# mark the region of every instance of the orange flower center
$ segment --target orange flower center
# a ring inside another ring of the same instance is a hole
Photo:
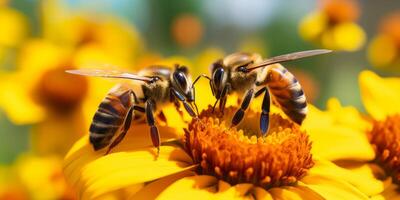
[[[359,12],[359,7],[356,1],[354,0],[326,0],[322,1],[322,7],[324,11],[329,17],[330,21],[334,24],[344,22],[349,22],[356,21],[359,16],[360,10]]]
[[[395,183],[400,183],[400,115],[399,114],[387,117],[385,121],[378,121],[374,122],[372,131],[369,134],[370,141],[376,153],[376,160],[393,178]]]
[[[87,92],[88,86],[88,82],[85,77],[69,74],[65,72],[66,68],[61,67],[47,71],[43,74],[38,83],[34,94],[38,102],[51,109],[63,111],[71,109],[80,104]]]
[[[399,12],[386,16],[384,19],[381,23],[380,27],[380,31],[384,34],[388,35],[395,43],[400,49],[400,12]]]
[[[228,182],[232,184],[245,183],[249,183],[266,188],[295,184],[314,164],[311,153],[311,144],[306,133],[300,129],[298,125],[288,120],[284,119],[278,114],[272,114],[270,117],[270,129],[266,137],[262,137],[259,130],[259,118],[260,114],[248,109],[241,124],[236,128],[229,128],[225,121],[230,121],[237,107],[230,107],[225,109],[225,113],[223,118],[217,118],[218,114],[213,114],[210,108],[204,111],[200,115],[200,120],[193,120],[189,125],[189,131],[186,131],[184,141],[186,150],[192,158],[194,162],[200,165],[198,173],[202,174],[211,175]]]

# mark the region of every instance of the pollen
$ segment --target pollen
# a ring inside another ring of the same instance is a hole
[[[393,177],[394,182],[400,183],[400,122],[400,114],[387,117],[384,121],[375,121],[373,125],[373,129],[370,131],[369,136],[370,141],[376,153],[376,161],[385,169],[387,173]]]
[[[290,185],[295,184],[314,164],[311,153],[311,143],[306,133],[300,129],[298,125],[282,117],[278,114],[272,114],[270,117],[270,129],[268,133],[265,137],[261,136],[259,129],[259,119],[260,113],[248,110],[242,123],[236,128],[230,128],[230,120],[237,109],[236,107],[227,107],[222,118],[218,118],[219,114],[213,114],[210,108],[204,111],[200,114],[199,119],[193,119],[189,125],[189,129],[185,134],[184,141],[186,150],[195,163],[199,164],[198,174],[211,175],[228,182],[232,185],[242,183],[249,183],[266,188]]]

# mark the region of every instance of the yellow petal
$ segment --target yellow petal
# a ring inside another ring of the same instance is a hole
[[[330,199],[334,200],[339,199],[350,199],[354,200],[359,199],[370,199],[366,195],[362,193],[353,186],[348,183],[347,182],[324,176],[318,175],[306,175],[301,181],[304,185],[317,193],[326,199]]]
[[[18,69],[25,75],[31,79],[36,79],[34,81],[39,78],[40,78],[42,74],[46,71],[60,66],[60,64],[65,64],[64,61],[66,61],[68,54],[67,50],[55,45],[50,42],[43,39],[33,39],[23,44],[25,45],[21,48],[21,53],[17,60],[18,64]]]
[[[262,38],[255,36],[251,36],[253,37],[246,37],[239,43],[238,48],[237,46],[238,51],[245,52],[254,52],[264,57],[267,57],[268,53],[268,50],[265,45]]]
[[[196,103],[199,108],[200,111],[204,109],[207,109],[209,105],[213,105],[215,101],[216,100],[212,94],[211,88],[210,88],[208,80],[199,80],[197,84],[196,82]]]
[[[322,126],[320,127],[328,126],[332,125],[334,122],[334,120],[330,114],[325,111],[325,112],[319,109],[311,104],[308,104],[308,112],[306,117],[302,124],[303,127],[307,129],[310,127],[315,127]]]
[[[186,177],[178,180],[164,190],[156,199],[187,199],[187,197],[191,197],[191,199],[224,199],[253,199],[253,197],[257,197],[257,199],[263,199],[268,200],[273,198],[265,189],[259,187],[255,187],[253,184],[247,183],[238,184],[233,186],[221,180],[217,180],[214,176],[198,175],[194,175],[196,176]]]
[[[162,60],[155,63],[157,65],[164,65],[172,67],[176,65],[176,64],[183,65],[188,67],[193,66],[192,62],[188,59],[182,56],[172,56]]]
[[[385,191],[380,194],[376,195],[371,197],[371,199],[376,200],[400,200],[400,187],[396,184],[392,183],[389,187],[385,189]]]
[[[299,32],[302,37],[306,40],[316,40],[322,33],[326,28],[328,24],[328,20],[327,15],[321,12],[313,12],[306,16],[301,22],[299,26]]]
[[[139,191],[135,194],[130,197],[129,199],[136,200],[143,200],[150,199],[148,200],[154,199],[166,188],[170,185],[176,181],[185,177],[196,175],[191,171],[184,171],[179,173],[167,176],[154,181],[146,185]]]
[[[355,23],[351,22],[347,22],[349,23],[341,23],[333,27],[332,32],[333,39],[338,49],[338,50],[355,51],[361,48],[364,44],[366,39],[366,35],[364,31],[360,26]]]
[[[332,99],[328,101],[328,111],[322,111],[311,105],[309,107],[309,112],[302,126],[310,136],[310,138],[313,143],[312,154],[328,160],[347,160],[352,159],[362,161],[370,160],[374,159],[375,154],[366,136],[365,131],[370,128],[370,125],[362,119],[360,115],[355,108],[349,107],[341,107],[340,102],[336,99]]]
[[[64,172],[68,182],[80,191],[80,196],[86,198],[93,198],[122,188],[131,185],[142,183],[185,170],[192,164],[191,158],[181,149],[167,146],[161,146],[159,159],[155,160],[156,150],[152,146],[148,126],[144,124],[139,124],[131,127],[123,141],[112,150],[110,154],[104,155],[106,149],[95,152],[89,142],[88,136],[83,137],[73,146],[67,155],[64,162]],[[166,127],[160,127],[161,141],[172,139],[176,139],[174,129]]]
[[[195,66],[192,72],[190,73],[195,74],[200,74],[205,73],[203,74],[208,74],[210,73],[209,69],[211,64],[217,60],[223,57],[225,53],[224,52],[222,49],[216,48],[210,47],[212,48],[208,48],[201,52],[195,59]],[[192,77],[195,78],[197,77]]]
[[[256,187],[254,188],[253,189],[252,194],[254,195],[255,199],[262,200],[272,200],[273,198],[271,194],[266,190],[260,187]]]
[[[363,132],[370,130],[371,126],[370,122],[364,119],[356,108],[351,106],[347,106],[345,107],[341,105],[340,101],[336,98],[330,98],[327,102],[327,111],[334,121],[334,123],[347,126]]]
[[[97,68],[106,66],[104,65],[106,64],[112,66],[117,66],[123,68],[128,68],[131,64],[128,60],[122,59],[119,56],[109,52],[101,46],[94,44],[88,44],[76,50],[75,54],[73,64],[79,68],[93,68],[97,66]]]
[[[86,127],[84,126],[82,113],[78,111],[68,114],[70,115],[51,115],[35,125],[31,130],[30,140],[31,144],[31,150],[36,153],[40,155],[53,154],[64,156],[75,142],[87,131]]]
[[[127,199],[134,194],[141,190],[144,186],[144,184],[142,183],[140,184],[136,184],[125,187],[108,193],[106,193],[95,198],[93,199],[96,200],[114,200]]]
[[[355,167],[355,165],[351,170],[340,167],[328,161],[316,160],[314,167],[310,169],[307,176],[323,177],[338,180],[345,181],[356,188],[364,194],[369,195],[367,196],[375,195],[380,193],[384,190],[384,186],[383,182],[375,178],[373,170],[367,165],[363,165]]]
[[[317,127],[307,128],[307,132],[310,136],[310,139],[313,143],[312,154],[328,160],[347,160],[351,159],[361,161],[368,161],[374,158],[375,154],[365,135],[348,127],[342,126],[336,125],[338,126]]]
[[[400,78],[382,78],[378,76],[378,75],[371,71],[362,71],[359,76],[359,81],[361,93],[361,97],[364,105],[368,113],[373,117],[378,120],[382,120],[386,118],[386,116],[400,113]]]
[[[373,38],[368,48],[368,57],[373,66],[385,68],[386,67],[392,67],[391,64],[394,64],[394,60],[396,59],[396,55],[398,54],[398,50],[396,45],[394,41],[389,37],[385,35],[382,34],[377,36]]]
[[[216,178],[212,176],[205,176],[196,176],[186,177],[179,180],[175,182],[165,189],[165,190],[156,198],[160,200],[165,199],[167,200],[172,199],[176,200],[183,199],[211,199],[215,196],[214,191],[215,193],[215,186],[218,182]]]
[[[61,169],[62,161],[59,157],[55,156],[44,156],[38,157],[27,154],[20,156],[14,166],[14,170],[18,177],[18,180],[24,187],[30,195],[31,199],[60,199],[67,191],[66,183],[62,175]]]
[[[111,153],[105,156],[99,153],[87,152],[77,157],[72,155],[66,157],[64,168],[64,173],[68,182],[74,186],[79,192],[79,196],[83,199],[91,199],[110,192],[132,185],[139,184],[157,179],[169,175],[190,169],[191,163],[189,163],[191,160],[185,152],[179,148],[167,146],[161,146],[160,151],[160,155],[156,159],[156,151],[152,148],[143,148],[128,152]],[[76,157],[72,161],[70,157]]]
[[[218,191],[215,196],[216,199],[252,199],[251,196],[251,191],[254,187],[254,185],[249,183],[241,183],[243,184],[238,184],[234,186],[228,188],[222,191],[219,187],[218,190]],[[229,186],[228,182],[227,184],[226,182],[227,186]]]
[[[28,25],[26,17],[21,13],[16,10],[10,8],[3,6],[5,7],[0,7],[0,45],[4,46],[13,47],[14,47],[20,44],[23,40],[27,34],[28,30]]]
[[[25,124],[29,124],[36,123],[44,119],[46,115],[46,110],[35,102],[34,102],[32,97],[30,96],[28,88],[24,87],[26,86],[20,82],[19,76],[15,75],[11,75],[6,77],[2,77],[2,79],[0,82],[0,91],[10,91],[0,93],[0,106],[5,112],[9,118],[13,123],[18,125]]]
[[[300,200],[304,199],[311,200],[320,200],[324,199],[324,198],[314,191],[307,187],[299,185],[295,186],[288,186],[273,188],[267,191],[272,195],[273,199],[277,199],[288,200],[286,199],[295,200]]]

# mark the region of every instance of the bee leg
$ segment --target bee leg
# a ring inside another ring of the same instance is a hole
[[[254,98],[256,98],[265,92],[267,89],[268,88],[264,87],[260,89],[255,93]]]
[[[251,101],[253,97],[254,91],[254,89],[251,89],[246,92],[246,93],[241,104],[241,106],[236,112],[233,118],[232,119],[232,123],[231,127],[235,126],[240,123],[241,120],[243,119],[245,111],[246,111],[249,106]]]
[[[196,96],[196,91],[194,86],[193,88],[194,84],[193,83],[192,87],[193,93],[193,104],[194,104],[197,116],[199,116],[199,113],[195,98]]]
[[[153,145],[153,146],[157,148],[157,155],[159,155],[160,149],[160,137],[158,129],[155,125],[154,115],[153,110],[154,112],[154,101],[149,99],[145,103],[145,111],[146,115],[147,123],[150,127],[150,133]]]
[[[188,121],[185,121],[183,111],[182,112],[181,106],[179,102],[176,98],[175,95],[171,89],[170,92],[170,101],[173,102],[176,109],[179,114],[182,121],[186,122]]]
[[[217,99],[213,105],[212,109],[212,113],[214,113],[216,106],[220,99]]]
[[[203,77],[209,80],[210,88],[212,87],[212,82],[211,78],[204,74],[202,74],[198,76],[192,84],[191,88],[193,89],[193,93],[194,97],[196,96],[195,93],[195,89],[194,85],[196,84],[199,79]],[[196,111],[197,115],[199,115],[199,113],[197,105],[194,99],[194,104]],[[214,94],[213,92],[213,97],[214,95]],[[213,90],[211,91],[214,92]]]
[[[231,86],[228,82],[223,89],[221,94],[220,105],[219,103],[220,114],[223,116],[226,103],[227,99],[227,95],[230,91],[231,90]]]
[[[176,90],[172,88],[171,90],[174,95],[177,99],[183,103],[185,109],[191,117],[196,118],[197,118],[197,116],[194,110],[193,110],[191,105],[187,102],[185,97],[177,91]]]
[[[117,145],[122,141],[130,127],[132,119],[134,118],[134,106],[131,106],[130,109],[129,109],[123,125],[123,129],[121,133],[118,136],[111,144],[108,148],[107,152],[104,154],[107,154]]]
[[[263,96],[262,108],[262,112],[260,118],[260,129],[263,136],[265,136],[268,131],[269,127],[269,123],[270,103],[270,95],[269,91],[265,86],[264,92],[265,90],[264,98]]]

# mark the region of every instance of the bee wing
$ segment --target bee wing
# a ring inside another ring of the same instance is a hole
[[[119,71],[118,70],[100,69],[78,69],[76,70],[66,70],[67,73],[75,74],[79,75],[88,76],[100,77],[109,78],[117,78],[126,79],[137,80],[142,81],[149,82],[153,79],[152,78],[143,76],[136,75],[131,73]]]
[[[257,68],[264,67],[268,65],[274,64],[282,62],[290,61],[308,57],[324,54],[332,52],[332,50],[322,49],[318,49],[314,50],[311,50],[296,52],[282,55],[273,57],[256,64],[257,65],[252,66],[249,68],[247,69],[250,71]]]

